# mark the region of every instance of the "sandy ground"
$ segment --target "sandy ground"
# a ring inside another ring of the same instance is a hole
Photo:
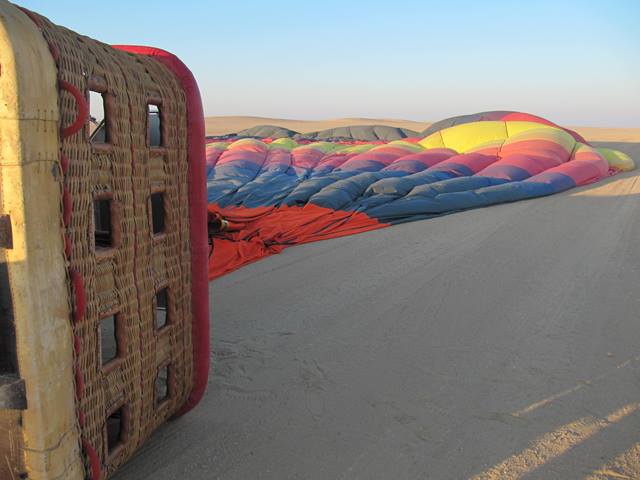
[[[244,116],[220,116],[216,117],[206,117],[205,122],[206,135],[221,135],[232,133],[258,125],[273,125],[285,127],[303,133],[351,125],[386,125],[422,131],[429,126],[431,122],[422,122],[394,119],[366,118],[350,118],[319,120],[299,120]],[[599,141],[640,142],[640,128],[607,128],[585,127],[568,127],[574,129],[590,140]]]
[[[208,393],[200,406],[185,417],[163,426],[115,479],[120,480],[381,479],[568,480],[588,477],[593,480],[640,478],[640,267],[640,172],[634,172],[552,197],[490,207],[329,241],[295,247],[223,277],[210,285],[213,328],[212,371]],[[640,144],[625,144],[623,149],[640,159]]]

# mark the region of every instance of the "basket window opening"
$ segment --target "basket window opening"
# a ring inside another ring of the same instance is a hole
[[[105,103],[105,98],[103,93],[91,90],[89,92],[89,132],[91,143],[108,143],[108,134]]]
[[[121,407],[108,416],[106,423],[107,435],[107,444],[108,454],[112,454],[115,449],[122,445],[125,441],[125,416],[124,407]]]
[[[121,347],[118,340],[119,336],[119,329],[120,329],[117,315],[111,315],[100,320],[100,344],[102,364],[104,366],[108,364],[119,357]]]
[[[94,230],[95,244],[96,248],[109,248],[113,247],[113,235],[111,199],[94,199]]]
[[[154,236],[163,233],[165,230],[165,203],[164,192],[151,193],[152,227]]]
[[[156,329],[161,329],[169,324],[169,320],[168,307],[169,297],[167,288],[163,288],[156,293],[155,323]]]
[[[6,262],[0,262],[0,376],[5,375],[17,375],[18,371],[15,320],[13,316],[13,310],[10,283],[8,267]]]
[[[162,118],[161,111],[159,106],[154,104],[148,104],[148,109],[147,113],[148,117],[148,138],[150,147],[158,147],[162,146],[163,142],[162,133]]]
[[[170,365],[165,365],[159,369],[155,384],[155,391],[156,405],[159,405],[170,397],[169,379],[170,377]]]

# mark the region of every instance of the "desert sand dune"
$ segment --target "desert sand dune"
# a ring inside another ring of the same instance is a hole
[[[206,118],[205,126],[207,135],[222,135],[236,132],[259,125],[272,125],[279,126],[304,133],[345,126],[364,125],[384,125],[421,131],[428,127],[433,122],[427,121],[423,122],[398,119],[376,118],[345,118],[321,120],[303,120],[250,116],[213,116]],[[625,128],[591,127],[569,126],[589,140],[601,142],[640,142],[640,128]]]
[[[259,125],[272,125],[284,127],[299,132],[304,133],[345,126],[366,125],[386,125],[395,127],[404,128],[420,131],[426,128],[431,123],[396,119],[350,118],[346,118],[322,120],[302,120],[247,116],[217,116],[205,118],[205,126],[207,135],[222,135],[239,131]]]
[[[585,138],[591,141],[602,142],[620,142],[635,143],[640,142],[640,128],[615,128],[593,127],[569,127],[581,134]]]

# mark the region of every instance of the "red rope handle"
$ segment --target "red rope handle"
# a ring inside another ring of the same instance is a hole
[[[89,108],[86,99],[77,87],[62,79],[59,79],[59,85],[61,89],[65,90],[73,96],[77,104],[78,110],[78,114],[74,122],[70,125],[62,128],[62,137],[63,139],[75,134],[82,129],[88,118],[89,112]]]

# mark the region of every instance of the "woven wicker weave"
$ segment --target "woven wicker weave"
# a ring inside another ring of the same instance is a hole
[[[72,201],[71,220],[64,233],[70,242],[69,269],[78,273],[84,281],[87,308],[84,317],[74,323],[74,333],[80,340],[81,347],[75,358],[85,387],[79,388],[77,409],[82,438],[95,448],[100,458],[105,479],[128,459],[152,432],[184,403],[192,386],[191,299],[188,210],[185,95],[172,72],[152,58],[125,53],[51,23],[43,17],[37,17],[45,37],[57,59],[60,78],[88,94],[91,85],[106,85],[109,145],[94,145],[89,140],[88,127],[62,141],[62,152],[70,161],[64,181]],[[93,202],[96,197],[111,199],[115,241],[113,249],[96,251],[93,238]],[[101,318],[116,313],[125,327],[119,343],[122,350],[117,360],[105,369],[102,364],[99,333]],[[125,439],[122,445],[108,454],[106,424],[107,415],[124,406]],[[163,146],[149,147],[147,137],[148,104],[160,100]],[[165,233],[154,236],[152,232],[150,194],[163,191],[165,202]],[[169,325],[158,331],[155,326],[155,293],[167,287],[169,295],[168,311]],[[59,99],[62,127],[72,124],[78,115],[78,104],[69,93],[61,91]],[[169,398],[159,404],[155,397],[155,380],[161,368],[169,365]],[[70,299],[78,298],[70,283]],[[72,300],[72,309],[78,310],[77,300]]]

